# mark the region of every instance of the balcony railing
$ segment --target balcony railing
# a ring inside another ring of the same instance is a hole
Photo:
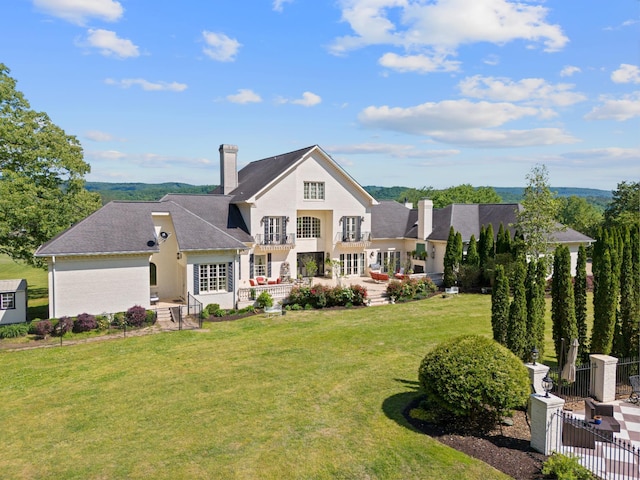
[[[345,233],[340,233],[336,234],[335,241],[337,243],[369,243],[371,240],[371,232],[361,232],[358,234],[354,232],[347,232]]]
[[[254,240],[256,244],[263,248],[270,249],[268,248],[278,249],[287,248],[291,248],[295,245],[296,235],[292,233],[288,234],[268,234],[270,235],[258,234],[254,235]]]

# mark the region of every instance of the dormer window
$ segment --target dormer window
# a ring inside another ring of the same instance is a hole
[[[325,200],[325,186],[324,182],[304,182],[304,200]]]

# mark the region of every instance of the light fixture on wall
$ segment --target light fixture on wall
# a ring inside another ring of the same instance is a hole
[[[434,258],[435,258],[435,247],[433,244],[431,252],[431,257]]]
[[[177,252],[177,258],[179,261],[182,257],[182,253],[181,252]]]

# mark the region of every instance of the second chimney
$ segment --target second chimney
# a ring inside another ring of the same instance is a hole
[[[237,157],[238,147],[234,145],[221,144],[219,148],[220,158],[220,184],[222,188],[222,192],[225,196],[235,189],[238,185],[237,162]]]

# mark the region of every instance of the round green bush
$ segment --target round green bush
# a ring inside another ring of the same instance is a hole
[[[433,402],[441,409],[457,417],[465,418],[477,424],[494,424],[509,413],[512,409],[525,406],[529,395],[529,380],[527,371],[521,360],[506,348],[491,339],[475,335],[455,337],[438,345],[425,356],[419,368],[419,382],[426,393],[429,402]]]
[[[273,299],[270,294],[266,291],[264,291],[260,293],[260,294],[257,298],[256,302],[258,307],[261,308],[269,307],[273,306]]]

